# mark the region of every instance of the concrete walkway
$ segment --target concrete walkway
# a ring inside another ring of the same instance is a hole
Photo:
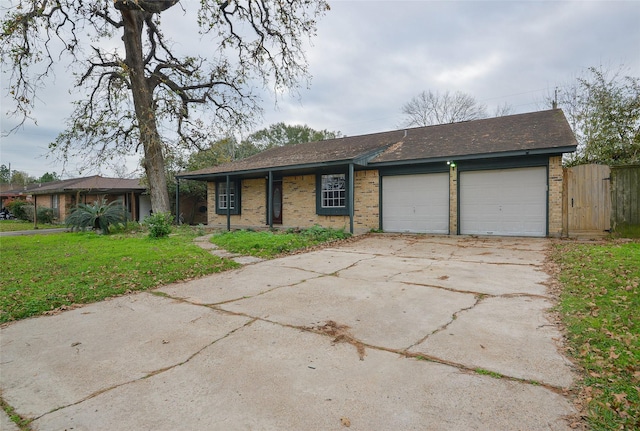
[[[25,320],[1,328],[1,398],[37,430],[176,430],[340,430],[569,430],[567,418],[575,413],[571,401],[563,395],[574,379],[571,365],[557,349],[563,337],[546,312],[554,304],[544,284],[548,279],[543,267],[548,240],[542,239],[370,235],[333,247],[244,266],[239,269],[79,308],[56,315]]]
[[[49,234],[65,232],[69,232],[72,231],[68,228],[53,228],[49,229],[34,229],[22,231],[16,231],[0,232],[0,237],[7,236],[15,236],[36,235]]]

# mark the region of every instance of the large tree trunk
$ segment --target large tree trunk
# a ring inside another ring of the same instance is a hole
[[[123,38],[126,56],[126,65],[128,70],[136,115],[139,126],[140,139],[144,150],[144,166],[149,184],[151,197],[151,204],[153,212],[170,212],[170,207],[165,172],[165,163],[162,150],[163,146],[162,141],[157,129],[152,90],[148,85],[143,62],[142,33],[144,25],[144,15],[146,11],[121,9],[124,25],[124,33]]]

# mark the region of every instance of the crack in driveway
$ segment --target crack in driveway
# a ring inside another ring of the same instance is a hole
[[[215,339],[202,347],[187,357],[186,359],[174,364],[155,370],[148,372],[143,376],[138,378],[106,387],[92,393],[75,402],[60,406],[53,409],[31,419],[29,422],[33,422],[50,414],[60,410],[81,404],[98,396],[118,388],[138,382],[163,373],[186,364],[190,362],[194,358],[210,347],[234,334],[236,332],[251,325],[259,319],[254,318],[243,324],[233,329],[222,336]],[[199,304],[191,304],[194,305],[203,306]]]

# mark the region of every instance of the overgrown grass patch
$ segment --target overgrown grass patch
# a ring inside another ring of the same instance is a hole
[[[559,277],[563,287],[558,308],[566,326],[570,353],[584,370],[584,377],[580,384],[581,393],[590,425],[593,430],[640,429],[640,242],[610,242],[588,243],[568,242],[557,245],[552,257],[559,265],[560,273]]]
[[[230,252],[265,258],[270,258],[280,254],[287,253],[330,241],[347,238],[351,235],[343,230],[329,229],[316,226],[308,229],[296,231],[253,231],[243,230],[219,233],[211,236],[211,242]]]
[[[78,303],[89,303],[128,292],[153,288],[164,284],[205,275],[237,267],[235,262],[214,256],[193,244],[193,235],[183,233],[160,239],[151,239],[140,235],[114,235],[104,236],[88,232],[0,238],[3,270],[0,276],[0,323],[24,318]]]

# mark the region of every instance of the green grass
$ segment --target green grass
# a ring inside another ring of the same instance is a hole
[[[584,370],[584,376],[579,385],[581,401],[584,405],[590,427],[595,430],[640,429],[640,242],[609,242],[590,244],[570,242],[557,245],[552,257],[559,265],[563,290],[558,307],[566,326],[570,353]]]
[[[616,227],[612,233],[612,237],[617,238],[640,238],[640,225],[621,225]]]
[[[20,220],[0,220],[0,232],[7,232],[29,230],[34,230],[34,223],[32,222]],[[46,224],[42,224],[38,223],[38,229],[44,229],[61,228],[65,227],[64,225]]]
[[[475,371],[477,374],[489,376],[498,379],[502,379],[503,375],[497,372],[492,371],[480,368],[476,368]]]
[[[182,233],[162,239],[148,239],[145,234],[131,235],[102,235],[86,232],[0,238],[0,246],[3,271],[0,275],[0,323],[24,318],[78,303],[88,303],[129,292],[157,287],[164,284],[222,271],[240,266],[234,262],[214,256],[193,244],[194,235]]]
[[[251,231],[241,230],[216,234],[212,236],[211,242],[230,252],[259,257],[264,258],[270,258],[280,254],[287,253],[305,248],[329,241],[346,238],[351,235],[341,230],[327,229],[316,226],[311,228],[295,232],[291,231],[282,232],[264,231]]]
[[[32,236],[0,237],[0,247],[3,270],[0,276],[0,323],[24,318],[81,303],[90,303],[129,292],[148,289],[180,280],[185,280],[241,266],[230,260],[219,258],[197,247],[192,240],[198,232],[191,229],[176,229],[177,233],[162,239],[151,239],[143,232],[109,235],[100,235],[90,232],[66,233]],[[329,241],[349,237],[344,231],[314,227],[303,231],[282,233],[238,231],[214,235],[213,242],[232,252],[268,258]]]

